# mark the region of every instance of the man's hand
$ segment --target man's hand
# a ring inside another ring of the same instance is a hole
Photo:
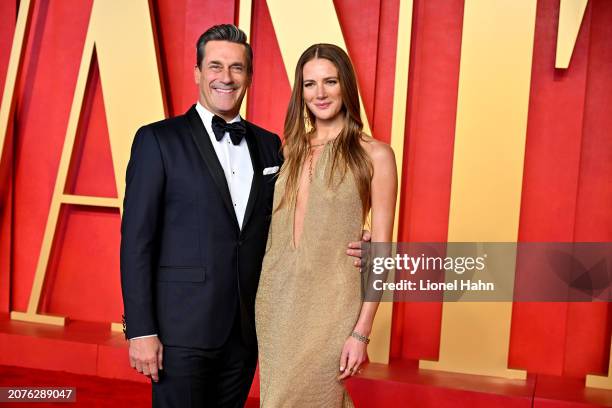
[[[159,378],[158,370],[162,370],[163,351],[163,347],[157,336],[151,336],[129,340],[129,357],[131,367],[136,369],[138,372],[151,377],[154,382],[158,382]]]
[[[369,242],[371,239],[371,233],[367,230],[363,230],[362,241],[348,243],[348,248],[346,252],[347,255],[357,258],[354,262],[355,267],[362,267],[362,256],[363,258],[361,247],[362,249],[362,242]]]

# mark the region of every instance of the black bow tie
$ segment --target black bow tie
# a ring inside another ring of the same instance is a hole
[[[228,132],[231,140],[234,145],[239,145],[242,139],[246,133],[246,127],[244,121],[240,121],[231,123],[226,123],[224,119],[214,114],[212,121],[212,128],[216,138],[218,142],[224,137],[225,132]]]

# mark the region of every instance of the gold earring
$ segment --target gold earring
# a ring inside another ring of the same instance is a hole
[[[304,125],[306,133],[310,133],[313,129],[313,126],[308,113],[308,109],[305,105],[304,107],[303,114]]]

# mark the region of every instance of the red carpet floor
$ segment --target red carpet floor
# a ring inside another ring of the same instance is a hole
[[[62,406],[67,407],[106,407],[119,408],[124,407],[137,408],[151,407],[151,394],[150,385],[128,381],[106,379],[98,377],[74,374],[62,372],[21,368],[9,366],[0,366],[0,387],[19,386],[48,387],[59,387],[64,386],[76,387],[77,402],[73,403],[0,403],[0,408],[11,407],[24,408],[30,406],[37,408]],[[247,403],[247,407],[252,408],[258,407],[258,401],[252,400]]]

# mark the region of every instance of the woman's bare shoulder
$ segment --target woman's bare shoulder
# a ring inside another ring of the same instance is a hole
[[[389,144],[385,143],[374,138],[362,132],[361,140],[360,141],[362,146],[372,161],[375,166],[378,162],[391,160],[395,160],[394,152]]]

